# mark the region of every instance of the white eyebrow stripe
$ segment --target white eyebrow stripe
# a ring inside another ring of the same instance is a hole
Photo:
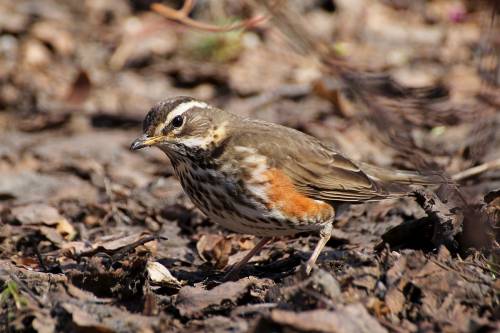
[[[180,104],[176,107],[169,113],[165,122],[165,124],[169,124],[175,116],[181,115],[191,109],[197,107],[201,108],[208,107],[208,104],[200,101],[188,101],[190,102],[185,102]]]

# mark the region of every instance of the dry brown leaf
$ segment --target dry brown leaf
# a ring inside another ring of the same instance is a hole
[[[226,282],[210,290],[203,289],[203,286],[199,285],[195,287],[187,286],[181,288],[177,297],[176,306],[182,316],[191,317],[195,317],[201,315],[204,309],[211,307],[224,307],[223,303],[227,305],[228,302],[234,304],[245,294],[252,285],[256,284],[263,285],[271,283],[266,280],[260,280],[253,277],[248,277],[235,282]]]
[[[389,289],[385,295],[385,303],[386,305],[389,309],[391,313],[396,314],[400,313],[403,310],[404,306],[406,300],[404,295],[398,288],[394,287],[393,287]]]
[[[80,331],[88,331],[104,333],[121,332],[125,331],[130,332],[153,333],[152,325],[156,325],[157,319],[130,313],[116,307],[108,305],[95,304],[86,306],[82,303],[75,303],[66,302],[61,304],[61,307],[70,314],[74,324]]]
[[[13,217],[24,225],[36,226],[39,225],[39,230],[51,241],[56,244],[61,244],[65,240],[73,240],[77,233],[72,224],[53,207],[45,204],[31,204],[29,205],[16,207],[12,209],[11,213]],[[55,226],[55,231],[53,228],[47,227],[44,225]]]
[[[31,204],[29,205],[19,206],[12,209],[11,213],[15,219],[16,219],[21,223],[27,225],[34,225],[39,224],[54,225],[58,224],[60,220],[65,218],[61,215],[60,215],[57,209],[49,205],[45,204]]]
[[[24,203],[38,201],[47,201],[51,203],[64,199],[76,199],[83,202],[97,202],[97,190],[84,181],[74,175],[67,174],[53,175],[46,174],[30,171],[8,171],[2,173],[2,180],[0,183],[0,197],[4,197],[15,198],[19,204]]]
[[[65,244],[62,248],[62,250],[71,256],[91,256],[98,252],[113,253],[124,249],[130,246],[130,250],[138,246],[144,246],[150,251],[154,251],[156,247],[156,241],[154,236],[146,235],[142,233],[137,233],[132,235],[124,236],[121,234],[113,235],[109,235],[104,238],[93,243],[78,241]]]
[[[65,97],[65,101],[69,104],[74,106],[78,106],[82,104],[89,96],[92,87],[92,83],[86,71],[82,70],[81,69],[71,85]]]
[[[373,318],[361,304],[352,304],[335,311],[323,310],[315,310],[300,312],[295,312],[280,310],[273,310],[271,313],[271,319],[275,322],[282,325],[289,326],[300,331],[309,331],[331,333],[383,333],[388,331],[380,325],[377,320]]]
[[[211,262],[214,266],[218,268],[222,268],[227,265],[232,248],[232,242],[230,238],[215,234],[202,235],[196,245],[197,250],[199,255],[204,261]]]

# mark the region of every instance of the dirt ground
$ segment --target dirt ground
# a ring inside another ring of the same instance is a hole
[[[500,24],[495,1],[323,0],[292,1],[266,8],[265,1],[199,0],[189,15],[194,23],[181,19],[176,22],[150,10],[150,0],[17,0],[0,2],[0,332],[500,332],[500,254],[497,241],[500,234]],[[238,281],[222,282],[223,273],[259,241],[254,236],[233,234],[211,223],[186,197],[166,156],[152,148],[131,153],[129,146],[141,132],[141,123],[148,109],[158,100],[177,95],[194,96],[230,111],[290,126],[335,144],[349,157],[384,167],[441,171],[453,180],[446,184],[425,189],[417,188],[411,197],[352,206],[337,215],[334,234],[309,278],[299,271],[318,239],[316,233],[274,240],[244,268]],[[196,28],[196,21],[221,28],[242,21],[247,28],[218,33]],[[183,1],[163,1],[169,7],[180,8]],[[318,45],[326,45],[330,51],[323,53]]]

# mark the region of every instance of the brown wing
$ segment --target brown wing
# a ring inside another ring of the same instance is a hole
[[[297,190],[305,195],[319,200],[355,202],[377,200],[401,194],[387,191],[378,183],[370,178],[357,166],[333,148],[322,143],[316,139],[299,131],[273,124],[262,122],[253,122],[251,126],[243,129],[234,141],[235,145],[239,145],[253,148],[266,157],[270,166],[280,169],[292,180]],[[247,129],[256,128],[255,132]]]

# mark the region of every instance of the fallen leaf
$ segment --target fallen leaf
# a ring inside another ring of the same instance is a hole
[[[75,199],[81,202],[97,202],[97,190],[86,182],[75,176],[65,174],[53,175],[45,174],[29,171],[8,171],[2,173],[2,180],[0,183],[0,197],[15,198],[18,203],[23,203],[48,200],[51,203],[63,199],[67,200],[71,199]]]
[[[152,283],[164,286],[176,288],[181,288],[182,285],[181,282],[176,279],[165,266],[158,262],[149,261],[146,266],[147,272],[148,270],[149,277]]]
[[[35,317],[32,323],[33,328],[36,332],[41,333],[51,333],[56,331],[56,321],[52,317],[45,315],[40,315],[37,313],[35,313]]]
[[[56,228],[57,232],[67,240],[73,240],[75,237],[77,233],[75,229],[70,222],[66,219],[61,219],[58,224]]]
[[[153,236],[142,234],[144,233],[137,233],[132,235],[124,236],[122,234],[116,235],[110,235],[91,244],[87,242],[77,241],[64,244],[62,248],[69,256],[91,256],[98,252],[102,252],[110,254],[124,249],[129,246],[131,250],[142,245],[148,249],[148,251],[154,250],[156,246],[156,241]]]
[[[295,312],[276,309],[271,312],[271,320],[281,325],[288,326],[300,331],[309,332],[309,331],[331,333],[382,333],[388,331],[380,325],[377,320],[373,318],[360,303],[345,306],[335,311],[323,310],[315,310],[300,312]]]
[[[249,290],[250,286],[257,284],[265,285],[269,282],[265,280],[260,280],[253,277],[249,277],[233,282],[226,282],[212,289],[208,290],[204,289],[203,286],[199,285],[195,287],[187,286],[181,288],[177,297],[176,306],[182,316],[190,317],[200,315],[206,308],[211,307],[224,306],[223,303],[227,306],[227,302],[234,304]]]
[[[396,314],[400,313],[403,310],[405,302],[405,297],[403,293],[395,287],[393,287],[386,292],[385,297],[385,303],[387,307],[388,307],[391,313]]]
[[[45,226],[41,226],[39,229],[49,240],[56,244],[61,244],[65,240],[73,240],[77,233],[72,224],[53,207],[45,204],[30,204],[30,205],[15,207],[11,212],[15,219],[25,225],[35,226],[40,225],[56,226],[55,230]]]
[[[115,332],[98,321],[97,318],[95,318],[78,306],[68,303],[66,303],[61,306],[72,315],[72,319],[75,325],[83,329],[89,329],[93,330],[97,332],[106,333],[110,333]]]
[[[196,245],[197,250],[199,255],[203,260],[207,262],[211,262],[216,268],[222,268],[226,266],[229,260],[229,256],[231,252],[232,246],[232,242],[230,238],[221,235],[211,234],[202,235]]]
[[[133,314],[108,304],[96,304],[72,301],[62,303],[61,307],[70,314],[74,324],[79,331],[88,331],[105,333],[118,332],[131,332],[152,333],[155,331],[152,327],[158,325],[158,320],[153,317],[149,317]]]
[[[333,299],[341,295],[341,291],[340,286],[338,282],[332,274],[322,269],[316,269],[313,273],[309,280],[311,281],[306,281],[308,286],[315,290],[317,290],[323,294],[331,299]]]
[[[64,218],[55,208],[46,204],[31,204],[29,205],[19,206],[12,209],[11,212],[12,216],[21,223],[26,225],[35,224],[40,224],[53,225],[58,224],[60,220]]]
[[[86,71],[80,69],[80,71],[73,82],[65,98],[66,102],[69,104],[78,106],[82,104],[87,99],[91,92],[92,84],[88,75]]]
[[[191,321],[188,327],[190,332],[247,332],[249,324],[247,320],[238,317],[239,321],[232,317],[217,316],[213,316],[202,320],[195,320]]]

